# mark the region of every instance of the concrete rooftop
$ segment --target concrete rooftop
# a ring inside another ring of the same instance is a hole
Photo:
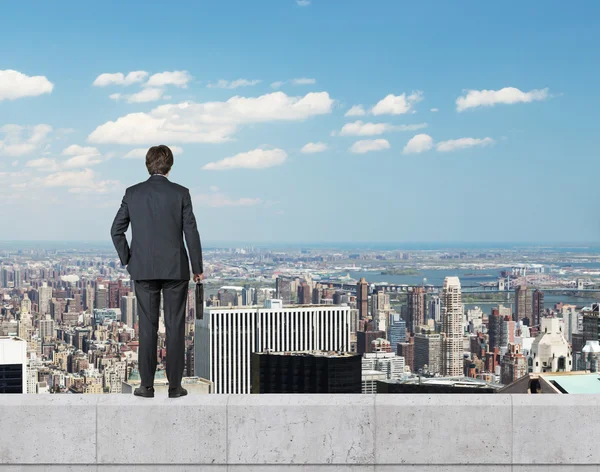
[[[388,472],[529,471],[597,471],[600,463],[600,448],[596,447],[596,419],[600,411],[600,397],[595,395],[315,395],[199,395],[170,400],[164,394],[148,400],[126,395],[65,395],[0,395],[0,471],[199,471],[217,472],[234,471]],[[592,466],[583,468],[566,466]]]

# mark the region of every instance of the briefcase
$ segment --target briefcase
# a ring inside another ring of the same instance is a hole
[[[197,282],[195,289],[195,305],[196,319],[203,320],[204,302],[204,288],[202,282]]]

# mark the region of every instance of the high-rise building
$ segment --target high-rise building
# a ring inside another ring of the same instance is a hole
[[[529,355],[529,363],[532,372],[536,373],[547,372],[568,372],[573,370],[573,362],[571,348],[565,338],[560,326],[558,318],[543,317],[541,321],[540,331],[533,342]]]
[[[357,305],[359,312],[359,320],[367,319],[368,315],[368,284],[365,278],[361,278],[357,284]]]
[[[357,331],[357,353],[361,354],[373,352],[373,341],[376,341],[378,339],[385,338],[385,331],[375,330],[369,330],[365,331]]]
[[[414,336],[410,336],[407,341],[409,341],[404,343],[399,343],[397,346],[397,354],[405,359],[405,365],[408,366],[411,372],[415,372],[414,365]]]
[[[435,323],[441,323],[441,299],[437,296],[432,296],[429,302],[429,319],[433,319]]]
[[[127,326],[132,327],[137,323],[137,301],[136,296],[132,294],[125,295],[121,299],[121,319]]]
[[[11,270],[10,272],[6,267],[3,267],[2,270],[2,286],[3,288],[7,288],[9,287],[10,275]]]
[[[27,393],[27,342],[22,338],[11,336],[0,336],[0,394],[9,393],[15,393],[22,394]]]
[[[526,375],[528,371],[527,359],[521,351],[521,346],[518,344],[514,344],[510,343],[508,346],[508,350],[501,360],[501,384],[508,385]]]
[[[89,286],[86,286],[83,293],[84,295],[84,309],[89,311],[93,310],[94,306],[94,295],[95,291],[93,287],[88,285]]]
[[[20,288],[22,285],[22,274],[20,268],[15,268],[13,272],[14,288]]]
[[[495,348],[500,348],[502,345],[502,330],[504,318],[500,313],[499,308],[493,308],[490,316],[488,322],[488,328],[489,342],[490,352],[493,352]]]
[[[48,317],[39,321],[39,336],[42,341],[48,339],[52,339],[55,337],[54,326],[54,320]]]
[[[108,292],[106,286],[103,284],[97,284],[95,292],[95,309],[103,309],[108,308]]]
[[[417,333],[414,337],[414,365],[415,373],[422,369],[432,374],[441,373],[442,339],[440,334],[428,333]]]
[[[544,292],[538,289],[536,289],[533,293],[532,321],[531,326],[539,327],[544,311]]]
[[[108,308],[119,308],[120,298],[119,294],[121,287],[121,280],[117,281],[112,281],[108,283]]]
[[[425,291],[423,287],[413,287],[411,292],[410,290],[408,294],[408,314],[407,325],[410,332],[414,334],[414,333],[418,332],[418,327],[425,324]]]
[[[520,286],[515,289],[515,306],[514,321],[520,321],[525,319],[525,324],[530,325],[532,324],[533,300],[533,291],[529,287],[525,286]]]
[[[50,301],[52,298],[52,287],[47,286],[47,282],[43,282],[41,288],[40,286],[38,290],[39,294],[39,312],[41,315],[50,314]]]
[[[451,377],[463,375],[463,308],[461,296],[461,287],[459,277],[445,277],[442,295],[442,331],[443,335],[442,354],[442,375]]]
[[[304,305],[310,305],[312,302],[312,289],[310,285],[306,282],[302,282],[298,288],[298,303]]]
[[[406,324],[399,314],[393,314],[389,316],[391,320],[388,332],[388,337],[393,351],[396,351],[398,343],[406,342]]]
[[[298,352],[275,352],[253,353],[251,358],[252,386],[252,393],[361,393],[361,355],[344,352],[317,351],[302,351]]]
[[[386,379],[399,379],[405,374],[405,359],[394,352],[375,352],[373,353],[368,353],[363,355],[362,360],[362,368],[363,372],[368,371],[378,371],[386,373]]]
[[[283,304],[288,304],[292,303],[293,299],[293,292],[292,288],[293,284],[293,279],[289,277],[279,275],[276,280],[276,298],[283,300]]]
[[[514,344],[516,335],[516,328],[517,322],[506,315],[502,323],[501,334],[501,341],[500,348],[507,348],[509,344]]]
[[[212,381],[214,385],[215,393],[250,393],[251,389],[250,365],[252,352],[325,350],[348,352],[350,348],[350,308],[346,306],[322,306],[300,305],[285,306],[267,301],[264,307],[230,308],[224,307],[207,308],[202,320],[195,320],[195,339],[194,370],[196,375]]]

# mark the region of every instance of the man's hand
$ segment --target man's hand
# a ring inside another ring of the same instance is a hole
[[[201,274],[194,274],[194,282],[198,282],[203,280],[204,279],[204,275],[203,273]]]

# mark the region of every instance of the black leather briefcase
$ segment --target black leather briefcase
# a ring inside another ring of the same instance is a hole
[[[204,288],[202,282],[197,282],[195,289],[195,305],[196,319],[203,320],[204,302]]]

